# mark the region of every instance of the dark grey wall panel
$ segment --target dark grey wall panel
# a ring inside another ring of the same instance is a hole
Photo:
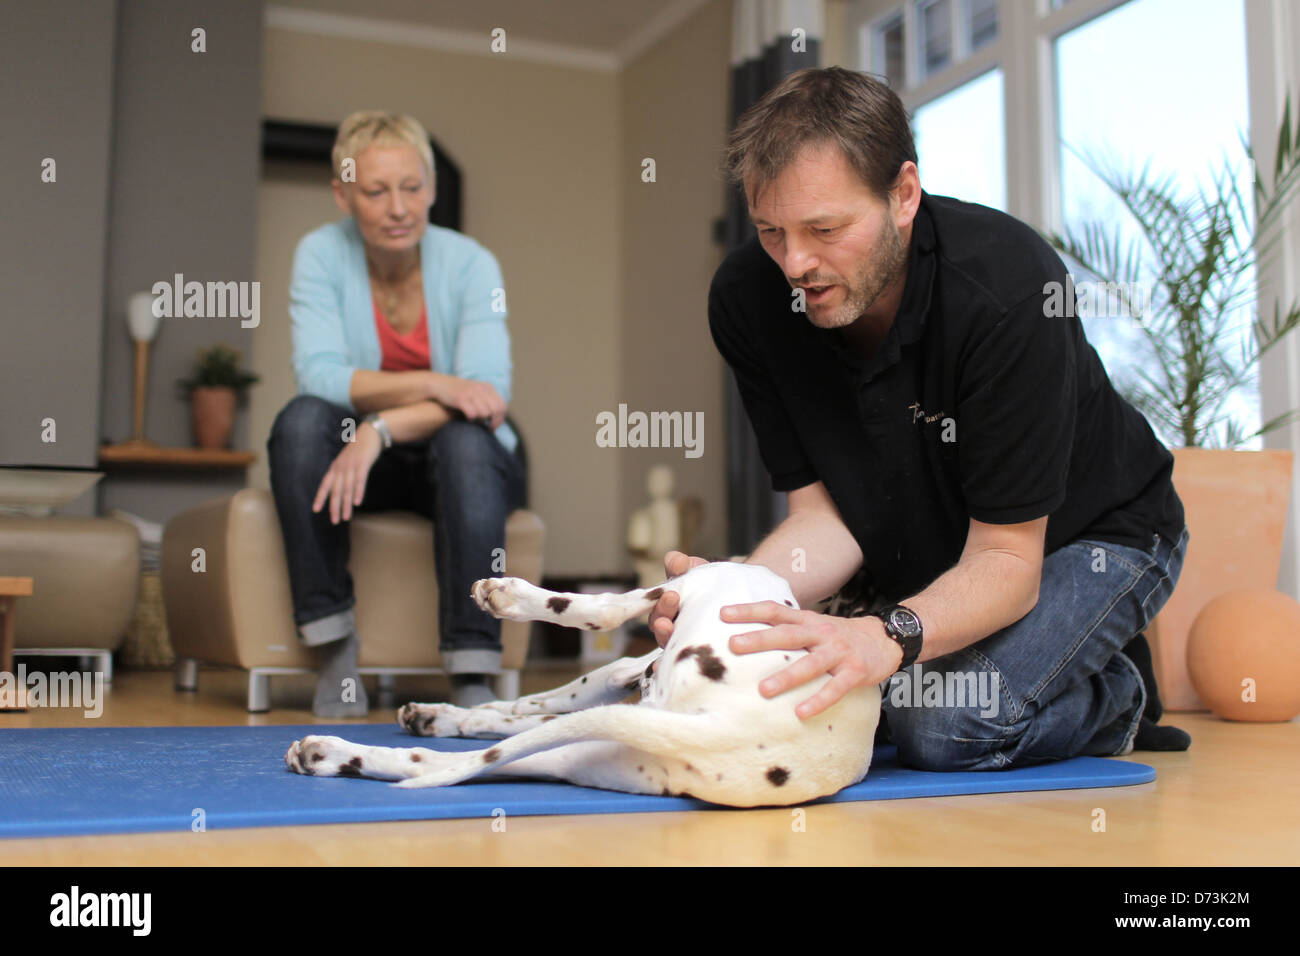
[[[186,0],[124,0],[119,9],[105,302],[101,436],[105,441],[120,441],[130,436],[133,392],[132,346],[124,321],[127,296],[180,273],[187,282],[254,282],[257,202],[260,167],[262,3],[258,0],[236,0],[219,4]],[[165,445],[191,445],[188,403],[177,392],[174,381],[188,374],[197,348],[221,341],[241,351],[251,365],[252,328],[242,328],[240,317],[165,318],[151,352],[146,437]],[[101,507],[127,507],[155,520],[164,520],[182,506],[229,491],[232,475],[175,482],[164,473],[130,476],[114,473],[101,482]],[[249,447],[246,411],[240,410],[234,437],[235,448]],[[206,52],[192,52],[192,30],[205,30]]]
[[[4,3],[0,39],[0,152],[5,169],[0,234],[0,465],[94,466],[98,436],[104,273],[104,243],[107,206],[116,3],[51,0],[40,3]],[[42,162],[47,156],[55,161],[56,182],[41,182]],[[56,442],[42,442],[41,420],[54,418]]]

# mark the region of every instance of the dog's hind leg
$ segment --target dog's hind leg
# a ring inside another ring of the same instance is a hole
[[[482,771],[483,778],[511,777],[565,781],[580,785],[633,793],[659,794],[668,793],[669,771],[663,758],[612,741],[587,741],[558,746],[552,749],[517,759],[507,765]],[[294,741],[285,756],[286,765],[297,773],[314,776],[353,776],[390,781],[401,781],[451,769],[464,754],[417,747],[407,748],[367,746],[331,736],[313,736]]]
[[[397,786],[408,788],[442,786],[461,782],[495,768],[508,775],[507,765],[516,760],[563,745],[587,741],[611,741],[650,754],[672,759],[688,759],[693,755],[739,747],[751,738],[744,730],[726,723],[713,714],[684,714],[640,706],[610,705],[561,716],[543,725],[509,738],[485,750],[458,753],[431,770],[402,781]]]
[[[461,708],[442,703],[405,705],[398,713],[397,722],[411,733],[420,736],[498,738],[511,736],[536,727],[558,715],[597,706],[616,703],[632,693],[641,690],[662,650],[658,649],[644,656],[617,660],[558,688],[510,701],[489,702],[472,708]]]
[[[623,593],[587,594],[548,591],[519,578],[501,577],[476,581],[472,588],[472,595],[481,608],[497,617],[517,621],[542,621],[585,630],[611,630],[653,607],[666,590],[673,590],[673,579],[651,589],[637,589]]]

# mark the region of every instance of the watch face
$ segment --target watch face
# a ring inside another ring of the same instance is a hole
[[[915,614],[906,608],[899,607],[894,609],[889,616],[890,623],[903,637],[911,637],[920,635],[922,630],[919,620]]]

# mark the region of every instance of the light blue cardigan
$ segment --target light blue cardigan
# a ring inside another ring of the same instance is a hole
[[[356,369],[379,370],[381,356],[362,237],[354,219],[349,217],[313,230],[298,243],[294,258],[290,291],[294,369],[300,393],[313,395],[350,409],[350,379]],[[512,369],[503,280],[495,256],[474,240],[456,231],[429,224],[420,242],[422,271],[433,371],[490,383],[509,404]],[[493,433],[508,451],[514,451],[518,438],[505,423]]]

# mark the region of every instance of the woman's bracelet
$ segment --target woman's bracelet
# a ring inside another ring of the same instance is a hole
[[[377,413],[373,413],[364,418],[364,422],[370,424],[373,429],[377,432],[381,439],[384,449],[392,448],[393,442],[392,434],[384,420]]]

